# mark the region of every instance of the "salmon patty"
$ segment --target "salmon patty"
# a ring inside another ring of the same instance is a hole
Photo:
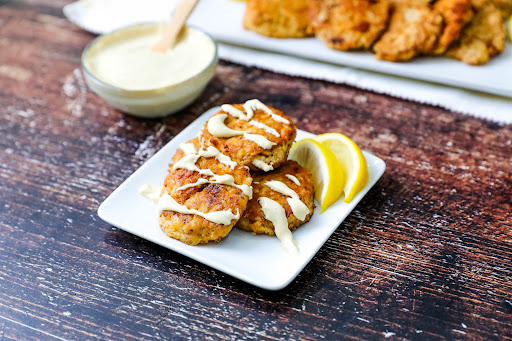
[[[206,148],[201,148],[197,139],[196,139],[186,144],[182,144],[173,159],[174,163],[169,166],[169,172],[165,179],[162,194],[170,196],[167,201],[171,201],[170,208],[177,203],[180,209],[176,210],[164,208],[159,217],[160,227],[166,235],[190,245],[204,244],[211,241],[217,242],[228,235],[245,210],[252,191],[250,187],[252,178],[247,168],[239,165],[220,153],[214,147]],[[184,214],[178,210],[184,210]]]
[[[209,119],[201,133],[201,142],[205,147],[213,146],[242,166],[246,166],[255,171],[261,170],[268,171],[277,168],[286,161],[290,149],[296,137],[296,128],[291,119],[287,117],[279,110],[266,106],[257,100],[251,100],[243,104],[223,105],[221,110]]]
[[[311,172],[305,168],[301,166],[295,161],[288,160],[279,168],[268,173],[260,172],[253,173],[253,197],[249,202],[243,215],[236,225],[239,228],[257,234],[266,234],[272,236],[276,235],[273,223],[266,219],[258,199],[263,197],[270,198],[278,203],[284,208],[288,222],[288,228],[293,231],[299,226],[310,220],[314,209],[314,190]],[[285,195],[270,188],[266,183],[270,181],[277,181],[281,182],[296,193],[300,199],[309,209],[309,212],[302,221],[294,215],[291,207],[288,201],[289,196]]]
[[[309,21],[307,16],[309,0],[247,0],[243,23],[245,29],[251,30],[259,34],[271,37],[280,38],[301,38],[309,36]]]

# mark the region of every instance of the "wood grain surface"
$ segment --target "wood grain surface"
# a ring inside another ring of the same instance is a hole
[[[419,339],[512,340],[512,127],[347,86],[286,76],[223,62],[201,98],[180,113],[160,120],[141,120],[115,111],[87,88],[80,70],[81,51],[94,37],[63,19],[61,8],[67,1],[34,0],[0,1],[0,340],[90,340],[94,339],[127,340],[143,339],[266,340]],[[341,132],[386,161],[386,173],[297,278],[286,288],[275,293],[259,289],[111,226],[97,218],[97,207],[108,195],[153,154],[208,108],[225,103],[237,103],[255,97],[286,112],[300,128],[314,133]]]

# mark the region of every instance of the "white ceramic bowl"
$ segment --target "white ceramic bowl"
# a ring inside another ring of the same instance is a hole
[[[190,29],[201,31],[212,41],[215,50],[211,62],[201,71],[178,83],[163,87],[147,90],[128,90],[105,83],[92,72],[88,60],[88,56],[110,43],[131,32],[137,32],[137,34],[150,33],[161,30],[164,23],[150,23],[130,26],[99,37],[92,41],[84,50],[82,54],[82,68],[87,83],[91,90],[107,101],[112,106],[126,113],[141,117],[152,118],[165,116],[179,111],[194,101],[202,92],[215,73],[218,62],[217,44],[208,34],[194,27],[186,27]]]

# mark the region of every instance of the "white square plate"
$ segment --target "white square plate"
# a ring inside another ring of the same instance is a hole
[[[283,251],[277,238],[264,235],[255,236],[250,233],[234,228],[230,234],[219,243],[196,246],[190,246],[166,236],[159,227],[156,206],[137,192],[143,184],[162,184],[168,170],[168,166],[180,143],[186,142],[195,137],[211,115],[221,109],[217,107],[209,110],[197,119],[179,134],[136,171],[109,196],[98,209],[99,216],[108,223],[126,231],[189,257],[232,276],[259,287],[270,290],[278,290],[288,285],[309,262],[325,242],[355,207],[382,175],[385,169],[385,163],[379,158],[365,151],[369,172],[369,181],[365,188],[348,204],[339,200],[320,215],[318,206],[311,220],[292,233],[301,253],[296,257]],[[298,130],[297,140],[314,136],[313,134]]]

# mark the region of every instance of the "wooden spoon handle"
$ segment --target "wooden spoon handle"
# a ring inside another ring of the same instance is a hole
[[[172,47],[181,29],[197,4],[200,0],[182,0],[178,5],[172,16],[170,23],[164,28],[163,33],[161,38],[152,48],[153,51],[161,53],[165,53],[170,47]]]

